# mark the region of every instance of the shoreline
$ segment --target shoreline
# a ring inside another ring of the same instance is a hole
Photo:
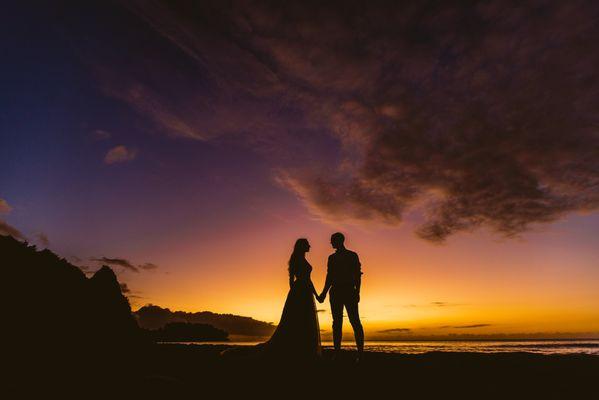
[[[369,340],[365,341],[366,344],[379,343],[408,343],[412,342],[416,343],[421,342],[577,342],[596,342],[599,346],[599,338],[579,338],[558,339],[553,338],[549,339],[409,339]],[[230,343],[242,343],[255,344],[263,342],[269,339],[269,337],[265,337],[258,340],[232,340],[212,341],[208,340],[204,341],[161,341],[156,343],[191,343],[204,344],[221,343],[225,344]],[[353,341],[344,341],[341,346],[348,346],[353,344]],[[322,343],[333,343],[332,340],[322,340]]]
[[[553,354],[559,355],[582,354],[599,356],[599,340],[551,340],[535,341],[531,340],[525,341],[506,340],[502,341],[457,341],[369,341],[365,343],[365,352],[371,352],[389,354],[426,354],[432,352],[457,353],[478,353],[482,354],[523,353],[552,355]],[[238,347],[247,351],[262,342],[251,341],[207,342],[182,341],[184,342],[161,342],[157,345],[207,346],[224,346],[232,348]],[[355,350],[355,344],[349,341],[342,343],[342,350],[347,351]],[[330,352],[333,348],[333,342],[322,342],[322,349]]]

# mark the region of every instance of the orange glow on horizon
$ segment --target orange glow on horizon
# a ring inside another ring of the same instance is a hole
[[[407,234],[407,230],[391,235],[385,230],[367,231],[355,228],[345,230],[348,235],[348,247],[359,253],[364,271],[360,313],[367,333],[371,337],[388,335],[380,331],[403,328],[403,334],[422,335],[531,333],[538,332],[599,332],[599,296],[595,293],[599,272],[584,258],[537,240],[533,235],[526,241],[508,240],[498,241],[487,235],[463,235],[448,246],[433,246]],[[172,309],[192,312],[205,310],[243,315],[274,323],[278,322],[288,289],[286,264],[292,242],[299,236],[309,237],[313,247],[307,258],[314,268],[312,278],[318,291],[324,283],[327,256],[332,250],[328,243],[329,227],[316,222],[306,226],[300,235],[286,225],[277,228],[249,224],[234,235],[215,234],[214,241],[208,243],[178,242],[177,256],[169,258],[171,268],[167,271],[125,277],[132,287],[143,287],[144,299],[133,299],[134,308],[151,303]],[[327,300],[324,304],[317,304],[319,318],[324,337],[330,334],[330,308]],[[578,263],[577,271],[585,270],[586,280],[569,272],[572,261]],[[347,323],[346,333],[352,331]]]

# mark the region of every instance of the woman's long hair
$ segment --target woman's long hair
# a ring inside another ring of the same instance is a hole
[[[289,259],[288,264],[288,270],[291,277],[295,273],[295,269],[300,259],[304,258],[304,255],[309,244],[307,239],[303,238],[300,238],[296,240],[293,251]]]

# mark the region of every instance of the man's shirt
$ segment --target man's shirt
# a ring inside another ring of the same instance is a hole
[[[358,256],[355,252],[345,249],[339,250],[329,256],[327,267],[327,279],[332,285],[332,287],[343,288],[353,288],[356,286],[361,274],[361,265]]]

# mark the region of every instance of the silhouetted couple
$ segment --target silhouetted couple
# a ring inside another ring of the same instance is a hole
[[[289,279],[290,289],[285,303],[280,322],[269,341],[264,344],[266,351],[272,355],[285,357],[294,356],[305,358],[316,357],[321,354],[320,332],[314,296],[321,304],[325,299],[330,289],[330,302],[333,321],[333,335],[335,355],[339,352],[341,345],[343,317],[343,309],[345,308],[354,332],[355,339],[358,350],[358,361],[363,353],[364,333],[359,317],[358,304],[360,300],[361,273],[361,265],[357,254],[345,248],[343,234],[336,233],[331,236],[331,244],[335,251],[328,259],[325,287],[322,292],[318,294],[311,280],[312,267],[306,258],[306,254],[310,249],[310,245],[307,239],[302,238],[297,240],[289,260]]]

